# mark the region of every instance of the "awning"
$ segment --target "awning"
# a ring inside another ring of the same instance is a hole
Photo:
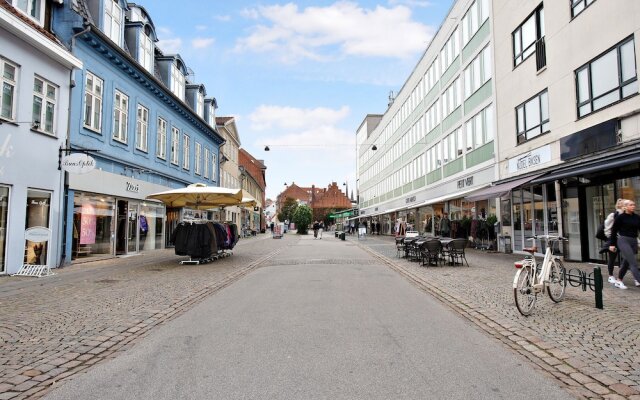
[[[604,170],[615,168],[634,163],[640,162],[640,153],[636,152],[631,154],[625,153],[609,156],[597,160],[589,161],[582,161],[577,164],[574,163],[570,166],[555,168],[553,172],[534,180],[532,183],[540,183],[547,182],[570,177],[575,177]]]
[[[483,200],[502,197],[506,195],[513,189],[520,186],[525,184],[541,176],[543,174],[538,174],[536,175],[530,175],[526,177],[503,183],[488,187],[470,195],[465,198],[468,201],[474,201]]]
[[[479,188],[475,187],[477,188],[473,188],[452,193],[438,197],[434,198],[428,200],[415,205],[411,206],[411,208],[415,208],[419,207],[438,203],[452,199],[464,197],[466,195],[477,191],[484,190],[483,188]]]

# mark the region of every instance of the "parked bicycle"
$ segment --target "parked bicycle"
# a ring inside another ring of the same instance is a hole
[[[561,241],[567,241],[567,239],[559,236],[541,235],[526,239],[534,241],[540,239],[546,240],[547,244],[543,261],[541,265],[538,264],[534,255],[537,251],[535,244],[529,248],[524,248],[523,251],[530,253],[525,259],[514,263],[517,270],[513,283],[513,288],[515,303],[518,310],[522,315],[526,316],[530,315],[535,306],[538,294],[542,293],[546,290],[551,300],[557,303],[563,300],[566,288],[565,269],[560,257],[554,254],[554,247]]]

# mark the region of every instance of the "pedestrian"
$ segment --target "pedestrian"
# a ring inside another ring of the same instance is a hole
[[[325,222],[321,221],[319,223],[319,239],[322,239],[322,235],[324,228],[324,223]]]
[[[638,244],[637,240],[640,229],[640,217],[635,212],[635,201],[626,199],[623,203],[623,212],[615,218],[611,231],[611,243],[609,250],[613,252],[616,251],[616,246],[620,253],[621,261],[621,265],[618,276],[618,280],[614,286],[623,289],[628,288],[623,284],[623,279],[628,269],[630,269],[634,277],[636,287],[640,287],[640,273],[637,262]]]
[[[272,234],[273,234],[274,228],[274,222],[271,222],[270,225],[270,229]]]
[[[440,222],[440,232],[442,237],[449,237],[450,233],[450,222],[447,211],[446,213],[445,211],[444,214]]]
[[[377,221],[376,224],[376,234],[379,235],[380,235],[380,233],[381,225],[379,221]]]
[[[614,270],[616,258],[618,258],[618,252],[612,252],[608,249],[611,244],[611,231],[615,218],[623,212],[622,210],[625,199],[617,199],[615,206],[616,210],[608,215],[604,222],[604,233],[607,239],[603,248],[600,252],[601,254],[605,252],[607,253],[608,271],[608,282],[614,285],[617,281],[614,274]]]
[[[314,220],[313,227],[314,235],[314,239],[317,239],[318,235],[319,228],[319,224],[317,220],[315,222]]]
[[[353,220],[350,223],[350,228],[349,233],[350,235],[354,233],[355,229],[355,224]]]

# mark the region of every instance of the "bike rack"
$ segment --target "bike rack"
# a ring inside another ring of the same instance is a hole
[[[599,309],[603,309],[603,301],[602,297],[603,285],[603,281],[600,267],[594,267],[594,271],[588,274],[581,270],[576,268],[570,269],[567,273],[565,268],[564,278],[566,287],[566,283],[573,287],[581,287],[583,291],[587,291],[588,288],[595,293],[595,307]]]

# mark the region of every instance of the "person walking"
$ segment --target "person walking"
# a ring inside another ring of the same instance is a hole
[[[625,200],[623,203],[623,213],[617,216],[614,221],[611,232],[611,243],[609,249],[612,252],[616,251],[616,246],[620,254],[621,260],[621,266],[615,286],[621,289],[627,289],[623,282],[623,278],[629,268],[634,276],[636,288],[640,286],[640,273],[637,262],[638,244],[637,240],[640,229],[640,217],[635,212],[635,202],[631,200]]]
[[[600,253],[607,252],[608,272],[608,282],[614,285],[617,281],[614,274],[615,262],[618,257],[619,253],[617,252],[611,252],[609,248],[611,244],[611,231],[615,218],[624,212],[622,210],[625,199],[617,199],[615,206],[616,210],[608,215],[604,222],[604,233],[607,239],[603,248]],[[622,267],[622,263],[618,266]],[[620,259],[619,262],[623,262]]]
[[[319,224],[317,220],[315,222],[314,220],[313,227],[314,235],[314,239],[317,239],[318,235],[319,228]]]
[[[442,237],[449,237],[450,233],[450,222],[447,211],[445,212],[440,222],[440,232]]]
[[[325,222],[321,221],[319,223],[319,239],[322,239],[322,236],[324,228],[324,223]]]

